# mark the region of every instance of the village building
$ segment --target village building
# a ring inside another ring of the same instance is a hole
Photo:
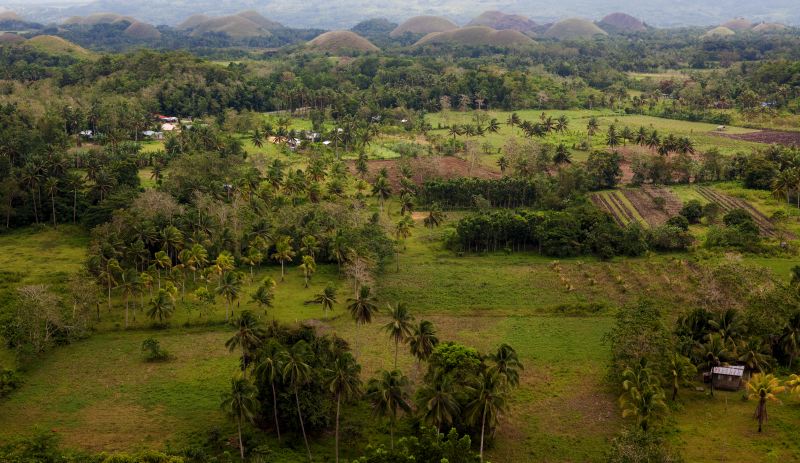
[[[744,366],[719,366],[712,369],[712,376],[711,380],[713,388],[723,390],[735,391],[741,389],[744,372]]]

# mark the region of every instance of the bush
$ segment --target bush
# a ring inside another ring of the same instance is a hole
[[[672,217],[667,220],[666,225],[673,226],[681,229],[688,232],[689,226],[689,220],[685,216],[681,215],[677,215]]]
[[[145,353],[145,361],[152,362],[164,361],[169,360],[170,356],[168,352],[161,348],[159,341],[154,338],[149,338],[143,341],[141,350]]]
[[[727,227],[738,226],[743,224],[752,223],[753,221],[752,217],[745,210],[741,209],[734,209],[723,216],[723,222]]]
[[[681,216],[685,217],[690,224],[697,224],[703,216],[703,205],[697,200],[691,200],[682,207],[680,214]]]
[[[685,250],[693,243],[693,238],[687,231],[672,225],[664,225],[653,230],[651,237],[651,245],[654,249],[662,251],[680,251]]]
[[[721,211],[721,207],[717,203],[711,202],[703,206],[702,216],[707,219],[708,223],[712,223],[716,222],[719,215]]]
[[[660,434],[653,432],[645,432],[637,429],[624,431],[617,437],[612,440],[611,447],[606,460],[609,463],[677,463],[683,460],[678,454],[673,454],[667,446],[665,440]]]
[[[21,383],[21,379],[19,375],[13,370],[0,367],[0,398],[4,397],[17,388]]]

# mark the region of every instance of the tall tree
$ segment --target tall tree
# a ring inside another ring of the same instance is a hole
[[[344,353],[335,359],[332,366],[327,372],[326,382],[329,390],[336,398],[335,439],[335,454],[336,462],[339,463],[339,429],[341,405],[341,401],[348,401],[357,397],[361,392],[361,385],[360,374],[361,368],[350,353]]]
[[[409,338],[410,352],[416,357],[418,361],[425,361],[428,359],[439,342],[433,322],[426,320],[422,320],[418,325],[413,328],[413,332]]]
[[[753,417],[758,421],[758,433],[762,432],[763,423],[768,420],[767,401],[778,401],[776,394],[783,392],[786,388],[780,385],[780,381],[772,374],[755,373],[747,384],[748,396],[749,400],[757,399],[758,403]]]
[[[388,313],[390,320],[383,328],[389,335],[395,344],[394,368],[397,368],[399,345],[401,342],[405,343],[410,337],[413,329],[412,322],[414,319],[405,303],[400,302],[394,305],[388,304]]]
[[[270,384],[272,394],[274,422],[279,444],[281,440],[280,427],[278,416],[276,381],[282,374],[282,359],[284,359],[286,354],[282,345],[274,339],[270,339],[259,351],[257,357],[257,364],[255,368],[255,374],[262,380]]]
[[[239,449],[240,447],[240,456],[243,462],[246,454],[242,438],[242,425],[246,420],[253,424],[258,404],[256,399],[257,391],[255,387],[245,378],[233,378],[231,381],[231,387],[230,391],[224,394],[221,405],[222,410],[237,422]]]
[[[305,341],[300,340],[284,353],[282,361],[283,366],[282,375],[283,379],[294,393],[299,420],[304,441],[307,451],[309,461],[313,461],[305,429],[299,398],[299,390],[311,381],[312,369],[308,363],[309,347]]]
[[[284,281],[285,275],[284,264],[291,261],[296,254],[292,247],[292,239],[288,236],[280,236],[275,245],[276,249],[271,258],[281,263],[281,281]]]
[[[347,308],[356,324],[358,332],[360,326],[371,323],[373,317],[378,310],[375,299],[371,294],[371,289],[367,286],[362,286],[359,290],[357,298],[349,298]],[[356,357],[358,357],[358,340],[359,336],[357,332],[355,339],[355,347]]]
[[[332,310],[337,301],[336,287],[329,283],[323,290],[323,291],[315,295],[314,299],[308,302],[320,304],[322,308],[324,316],[327,320],[328,316],[328,312]]]
[[[237,348],[241,348],[242,356],[241,368],[245,377],[247,376],[247,369],[254,356],[255,351],[265,337],[266,334],[259,321],[251,311],[245,309],[234,322],[236,330],[232,336],[224,343],[231,353]]]
[[[467,414],[472,423],[479,424],[481,428],[480,449],[480,457],[483,461],[483,454],[486,430],[487,426],[491,429],[495,427],[499,419],[499,415],[506,407],[507,394],[498,377],[488,373],[481,373],[478,377],[475,385],[473,397],[467,405]]]
[[[409,402],[409,381],[407,377],[397,370],[390,371],[382,371],[377,378],[372,378],[368,383],[367,392],[367,396],[371,403],[375,415],[389,420],[391,441],[391,448],[394,449],[394,432],[399,412],[409,413],[411,409]]]

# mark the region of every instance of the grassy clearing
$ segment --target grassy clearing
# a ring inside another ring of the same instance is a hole
[[[686,461],[747,461],[774,462],[797,461],[800,457],[800,446],[796,438],[800,428],[800,405],[797,400],[786,395],[782,395],[783,404],[773,403],[768,404],[769,421],[760,435],[757,431],[757,423],[753,418],[756,402],[743,400],[744,392],[716,392],[714,399],[703,393],[688,391],[683,393],[684,406],[673,415],[678,429],[672,438],[674,443],[682,448]]]
[[[0,235],[0,266],[3,270],[15,273],[21,276],[19,284],[50,283],[63,281],[65,277],[79,270],[84,263],[88,241],[88,234],[77,227],[70,225],[59,225],[56,229],[50,226],[34,227],[15,231]]]

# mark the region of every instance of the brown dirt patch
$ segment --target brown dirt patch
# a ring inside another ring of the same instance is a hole
[[[642,218],[652,227],[656,227],[662,225],[671,217],[678,215],[682,207],[682,203],[679,198],[666,188],[647,187],[643,187],[638,189],[629,189],[623,190],[623,194],[630,202]],[[659,209],[656,204],[655,198],[664,198],[665,203],[663,209]]]
[[[500,178],[501,174],[477,163],[474,166],[460,158],[449,156],[444,157],[427,157],[404,160],[378,160],[368,161],[368,172],[365,178],[372,183],[382,168],[387,170],[390,183],[394,189],[400,188],[401,166],[406,165],[411,169],[413,182],[419,186],[429,180],[438,179],[450,179],[464,177],[487,178]],[[348,167],[355,176],[355,162],[351,162]]]
[[[767,130],[760,131],[742,134],[732,134],[717,132],[710,132],[714,135],[720,136],[733,139],[751,142],[770,144],[777,144],[789,146],[800,146],[800,132]]]

